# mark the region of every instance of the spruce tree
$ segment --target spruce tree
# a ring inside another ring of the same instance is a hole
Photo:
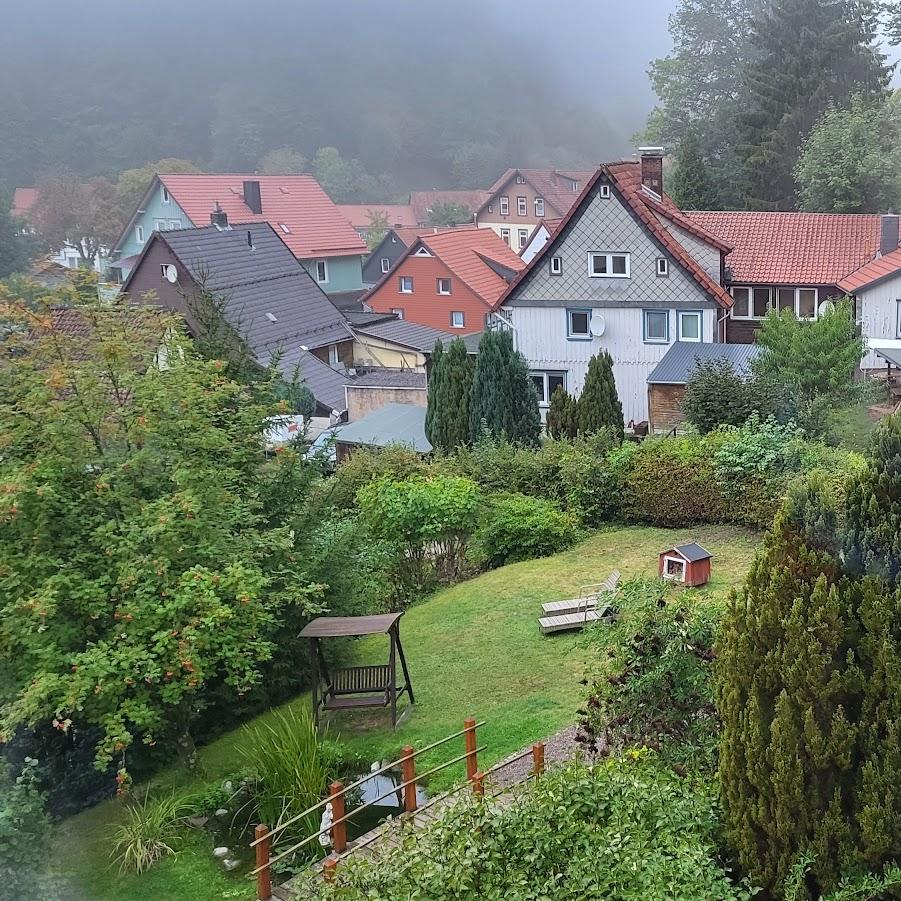
[[[687,133],[679,145],[676,155],[676,167],[667,180],[667,192],[679,207],[686,210],[717,210],[722,208],[722,203],[701,152],[701,147],[696,132],[692,130]]]
[[[453,339],[446,352],[437,342],[432,358],[426,417],[426,435],[434,448],[450,451],[468,442],[470,436],[469,425],[469,398],[472,379],[473,365],[463,341],[460,337]]]
[[[577,404],[578,423],[579,431],[583,434],[592,434],[608,427],[621,442],[624,435],[624,424],[622,406],[618,396],[612,367],[613,362],[609,352],[605,350],[591,358],[583,388]]]
[[[487,331],[482,337],[472,380],[469,414],[470,436],[476,442],[486,433],[496,439],[504,438],[530,445],[537,445],[540,434],[540,420],[537,395],[529,374],[528,365],[520,353],[514,349],[511,332],[505,331]]]
[[[890,73],[875,43],[878,4],[873,0],[766,0],[753,12],[748,42],[751,52],[744,65],[739,98],[742,110],[736,125],[736,150],[743,166],[743,194],[747,208],[783,210],[795,208],[795,186],[793,174],[803,140],[828,107],[847,108],[855,95],[867,101],[883,98]]]
[[[577,405],[575,399],[560,385],[551,396],[546,421],[546,428],[549,435],[558,439],[572,439],[576,437],[578,432],[578,424]]]

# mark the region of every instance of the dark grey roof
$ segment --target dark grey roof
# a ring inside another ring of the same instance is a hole
[[[406,320],[402,320],[394,318],[376,323],[359,326],[356,330],[371,336],[402,345],[426,353],[431,353],[437,341],[441,340],[445,347],[456,337],[454,334]]]
[[[672,548],[684,557],[688,562],[695,562],[712,557],[712,554],[697,543],[692,542],[684,544],[676,545]]]
[[[405,445],[421,453],[428,453],[433,449],[425,434],[425,420],[426,408],[421,406],[400,404],[388,404],[373,411],[362,419],[343,426],[337,437],[338,443],[383,447],[393,444]]]
[[[299,345],[315,348],[350,339],[352,335],[343,315],[332,303],[268,223],[253,223],[220,230],[213,226],[157,233],[196,280],[204,279],[206,287],[229,298],[225,313],[231,325],[245,337],[251,350],[259,362],[265,365],[278,350],[288,351]]]
[[[334,369],[309,352],[296,349],[285,353],[280,362],[280,367],[287,377],[291,378],[296,370],[319,404],[341,413],[347,408],[344,386],[353,380],[347,373]]]
[[[729,344],[682,342],[673,343],[647,378],[647,384],[687,384],[698,360],[702,362],[724,360],[729,361],[739,375],[745,376],[749,374],[751,361],[760,355],[763,349],[753,344]]]
[[[357,326],[364,327],[369,325],[387,320],[394,320],[397,318],[396,314],[383,312],[375,312],[363,310],[343,310],[348,322],[353,326]]]
[[[420,389],[425,390],[427,386],[427,374],[414,371],[388,368],[382,368],[358,375],[351,380],[348,384],[361,387],[384,387]]]
[[[474,333],[463,336],[463,340],[469,354],[478,354],[479,347],[482,335],[480,331],[479,333]]]

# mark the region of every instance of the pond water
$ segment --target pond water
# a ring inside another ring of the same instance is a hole
[[[348,838],[353,839],[369,831],[390,816],[396,816],[403,812],[403,802],[402,791],[399,787],[402,783],[401,775],[393,771],[387,772],[369,777],[358,789],[360,799],[354,798],[352,804],[348,803],[348,812],[370,802],[374,802],[372,806],[352,816],[348,823]],[[417,806],[421,806],[429,798],[423,787],[417,785]],[[348,780],[352,783],[363,777],[358,776]]]

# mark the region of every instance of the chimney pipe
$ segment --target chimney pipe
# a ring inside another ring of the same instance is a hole
[[[639,151],[641,155],[641,182],[643,186],[658,196],[663,196],[663,163],[664,149],[660,147],[640,147]]]
[[[210,216],[210,223],[221,230],[228,228],[228,217],[226,212],[221,207],[217,200]]]
[[[880,244],[879,251],[881,257],[893,251],[898,249],[899,241],[899,215],[889,213],[881,216]]]
[[[248,229],[246,237],[248,247],[250,251],[254,251],[255,247],[253,243],[252,234]]]
[[[262,208],[260,182],[256,180],[246,180],[243,182],[244,202],[254,214],[262,214]]]

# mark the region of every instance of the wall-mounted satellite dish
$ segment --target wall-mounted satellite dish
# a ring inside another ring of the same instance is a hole
[[[164,267],[164,275],[167,281],[173,284],[177,282],[178,278],[178,271],[175,265],[169,264]]]
[[[589,331],[593,337],[600,337],[605,333],[606,327],[606,322],[604,316],[598,312],[594,312],[591,316],[589,326]]]
[[[820,317],[835,310],[835,303],[831,300],[825,300],[820,302],[817,309],[817,315]]]

